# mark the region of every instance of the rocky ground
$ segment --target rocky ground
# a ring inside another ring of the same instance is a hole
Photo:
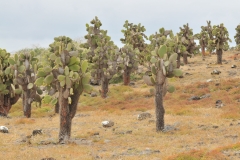
[[[47,160],[60,159],[78,160],[97,159],[151,159],[155,160],[176,159],[227,159],[234,160],[240,159],[240,102],[240,83],[239,79],[240,73],[240,56],[233,52],[225,52],[223,58],[223,65],[215,65],[217,55],[207,56],[203,62],[201,55],[193,58],[189,59],[189,64],[181,67],[184,72],[183,78],[173,78],[168,82],[176,86],[176,92],[172,94],[167,94],[164,100],[164,104],[166,112],[165,119],[165,128],[164,132],[156,133],[155,128],[154,98],[149,92],[150,87],[146,86],[142,80],[135,82],[135,85],[124,87],[119,84],[115,86],[111,85],[109,98],[102,100],[97,94],[96,98],[86,94],[80,98],[78,113],[73,120],[72,129],[72,141],[68,144],[58,144],[57,140],[59,128],[59,116],[54,114],[52,110],[41,116],[26,119],[16,115],[13,110],[9,118],[0,117],[0,126],[5,126],[9,129],[9,133],[0,133],[0,151],[1,159],[43,159]],[[111,125],[103,128],[102,121],[112,121]],[[222,72],[219,74],[211,74],[214,70]],[[33,136],[33,130],[39,130]],[[141,118],[142,113],[149,113]]]

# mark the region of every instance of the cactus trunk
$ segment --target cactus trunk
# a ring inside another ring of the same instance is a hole
[[[30,94],[30,90],[24,90],[23,93],[23,100],[22,98],[23,108],[24,116],[28,118],[32,117],[31,116],[31,105]]]
[[[156,131],[158,132],[163,130],[164,128],[164,117],[165,111],[163,105],[163,97],[164,87],[164,83],[166,79],[166,77],[164,76],[162,71],[159,71],[156,76],[156,81],[155,90],[156,88],[155,97],[155,101],[156,111],[155,109],[156,117]]]
[[[188,64],[187,55],[188,54],[183,54],[183,60],[184,64]]]
[[[129,85],[130,81],[130,77],[131,71],[128,67],[124,70],[123,77],[123,81],[124,85]]]
[[[55,113],[57,113],[58,115],[59,111],[59,103],[58,101],[55,105]]]
[[[0,116],[7,116],[8,113],[11,108],[10,99],[10,95],[0,95]]]
[[[217,64],[222,64],[222,49],[218,49],[217,51],[216,49],[217,59]]]
[[[180,59],[181,55],[179,54],[178,53],[177,60],[177,68],[180,68],[180,61],[181,63]]]
[[[102,82],[101,83],[101,96],[102,98],[106,98],[107,96],[108,90],[108,86],[109,80],[105,77],[104,77]]]
[[[205,45],[202,45],[201,48],[202,52],[202,56],[203,58],[206,54],[205,53]]]
[[[70,138],[71,134],[71,127],[72,119],[70,115],[70,110],[68,102],[68,100],[66,97],[65,99],[63,95],[65,88],[61,88],[59,94],[59,101],[60,111],[59,109],[60,113],[60,125],[59,138],[59,142],[62,143],[68,142]]]

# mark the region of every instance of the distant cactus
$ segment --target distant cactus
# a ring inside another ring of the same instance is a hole
[[[123,71],[123,81],[124,85],[129,85],[130,81],[130,77],[131,73],[137,70],[138,70],[138,64],[137,55],[139,54],[139,50],[137,49],[134,50],[132,46],[133,45],[126,44],[128,45],[124,45],[120,50],[120,54],[118,60],[120,70]]]
[[[239,50],[240,46],[240,25],[239,25],[235,28],[236,32],[236,36],[235,34],[234,38],[237,45],[237,50]]]
[[[25,52],[23,53],[15,54],[13,58],[9,58],[8,60],[11,66],[10,66],[13,70],[14,79],[19,86],[21,86],[22,92],[23,111],[25,116],[28,118],[32,117],[31,116],[31,105],[33,101],[38,102],[41,106],[41,99],[40,94],[42,94],[42,90],[33,83],[35,83],[38,66],[38,59],[35,57],[34,52]]]
[[[148,38],[145,34],[144,32],[146,31],[145,27],[141,25],[141,23],[138,24],[138,25],[131,23],[130,23],[126,20],[124,25],[122,26],[126,29],[124,29],[121,31],[124,35],[124,38],[121,38],[120,41],[124,44],[129,44],[133,46],[133,49],[136,49],[136,47],[139,51],[138,57],[139,61],[140,64],[143,65],[146,54],[148,54],[147,47],[147,43],[146,45],[145,40],[148,40]]]
[[[14,80],[13,75],[13,69],[10,65],[8,60],[10,57],[10,53],[9,53],[4,49],[0,49],[0,115],[4,116],[8,116],[7,115],[13,104],[15,104],[18,100],[20,96],[19,95],[21,94],[21,90]]]
[[[151,56],[150,60],[151,64],[151,77],[149,77],[150,81],[150,85],[155,86],[155,91],[150,91],[155,94],[156,115],[156,131],[162,131],[164,128],[164,117],[165,111],[163,105],[163,96],[165,96],[166,92],[174,92],[175,88],[174,87],[167,84],[167,77],[177,76],[181,76],[182,75],[182,71],[176,68],[177,67],[177,63],[176,62],[178,54],[173,52],[172,51],[168,52],[168,48],[165,44],[160,46],[156,46],[156,48],[151,52]]]
[[[77,51],[68,51],[72,50],[71,43],[66,44],[62,42],[57,42],[54,47],[59,49],[57,50],[51,50],[54,52],[50,52],[49,59],[51,65],[47,66],[43,66],[38,69],[37,75],[37,79],[35,83],[38,86],[46,86],[48,93],[48,95],[44,96],[43,103],[49,103],[56,104],[58,101],[60,108],[60,126],[59,141],[64,142],[69,140],[71,133],[71,126],[72,120],[76,113],[79,98],[83,91],[91,92],[91,87],[89,84],[89,79],[90,75],[87,73],[88,61],[81,59],[81,53]]]
[[[184,53],[183,51],[182,57],[183,55],[183,60],[184,64],[188,64],[188,60],[187,57],[190,56],[190,57],[195,54],[194,53],[198,52],[198,47],[194,41],[194,37],[192,29],[190,29],[188,23],[185,25],[183,25],[183,29],[181,26],[180,29],[180,33],[179,31],[178,36],[183,45],[186,47],[186,51]]]
[[[216,49],[217,59],[217,64],[222,64],[222,56],[223,50],[226,51],[229,49],[228,41],[231,42],[231,38],[230,40],[229,36],[226,26],[225,28],[223,23],[219,24],[221,25],[214,25],[212,31],[212,35],[213,37],[209,39],[208,43],[208,47],[211,48],[212,48]]]
[[[107,31],[100,29],[102,25],[101,21],[96,16],[91,22],[92,25],[86,24],[87,29],[88,33],[89,34],[85,35],[85,39],[87,39],[87,41],[83,46],[87,48],[90,50],[87,54],[87,58],[89,63],[89,67],[91,72],[91,76],[100,83],[101,83],[101,88],[100,92],[103,99],[107,97],[109,81],[117,72],[117,61],[118,55],[119,55],[117,46],[111,41],[111,38],[107,35]]]
[[[203,58],[206,54],[205,53],[205,48],[207,47],[208,43],[208,38],[209,40],[207,26],[205,27],[206,26],[201,26],[201,30],[202,28],[201,32],[195,35],[199,41],[199,43],[201,47],[202,54]]]

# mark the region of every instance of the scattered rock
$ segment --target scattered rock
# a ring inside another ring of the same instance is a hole
[[[221,83],[216,83],[215,86],[219,86],[220,84]]]
[[[79,114],[75,115],[75,117],[86,117],[91,115],[88,114]]]
[[[8,128],[4,126],[0,126],[0,132],[5,133],[9,133]]]
[[[99,135],[99,132],[96,132],[93,134],[94,136]]]
[[[38,130],[33,130],[32,135],[34,136],[38,135],[42,135],[42,129],[36,129]]]
[[[153,117],[152,116],[151,114],[147,112],[144,112],[142,113],[137,116],[138,121],[139,120],[143,120],[149,118]]]
[[[132,130],[127,130],[129,131],[123,131],[117,132],[114,134],[118,135],[131,134],[132,134]]]
[[[214,69],[211,73],[212,75],[215,74],[219,75],[221,72],[221,71]]]
[[[205,82],[212,82],[212,79],[209,79]]]
[[[236,68],[237,66],[236,65],[232,65],[231,68]]]
[[[106,128],[114,126],[114,122],[112,121],[102,121],[102,126]]]
[[[51,157],[46,157],[48,158],[43,158],[40,160],[57,160]]]
[[[95,92],[93,92],[89,95],[92,97],[97,97],[97,93]]]
[[[221,100],[217,100],[216,103],[215,107],[218,108],[220,108],[224,106],[224,105]]]
[[[212,95],[208,94],[206,94],[202,96],[201,95],[200,99],[208,98]]]
[[[229,76],[234,76],[238,73],[236,71],[227,71]]]
[[[134,82],[130,82],[129,85],[130,86],[135,86],[135,83]]]
[[[90,80],[90,84],[93,85],[100,85],[100,82],[99,81],[94,79],[95,78],[91,78]]]
[[[202,99],[198,96],[193,96],[188,99],[189,100],[198,100]]]
[[[149,120],[148,123],[155,123],[157,121],[153,120]]]
[[[163,130],[163,132],[165,132],[174,131],[178,129],[174,126],[176,125],[166,125]]]
[[[214,128],[215,128],[215,129],[219,127],[220,126],[213,125],[215,126],[211,126]]]

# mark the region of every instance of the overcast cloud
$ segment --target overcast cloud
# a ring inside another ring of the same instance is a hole
[[[85,23],[89,23],[96,15],[100,19],[103,25],[101,29],[108,30],[108,34],[119,47],[122,46],[120,39],[124,36],[121,32],[125,20],[136,24],[140,23],[145,26],[147,35],[154,33],[160,28],[163,27],[166,29],[172,29],[174,33],[179,32],[179,27],[188,22],[194,33],[199,33],[201,25],[206,25],[206,20],[211,20],[213,25],[216,24],[224,23],[228,30],[233,43],[230,45],[235,46],[234,35],[236,34],[235,29],[240,22],[239,16],[240,12],[239,8],[240,4],[239,0],[160,0],[6,0],[0,0],[0,48],[3,48],[10,52],[14,52],[21,49],[35,46],[46,47],[53,42],[53,38],[62,35],[68,36],[73,39],[83,38],[86,33]]]

